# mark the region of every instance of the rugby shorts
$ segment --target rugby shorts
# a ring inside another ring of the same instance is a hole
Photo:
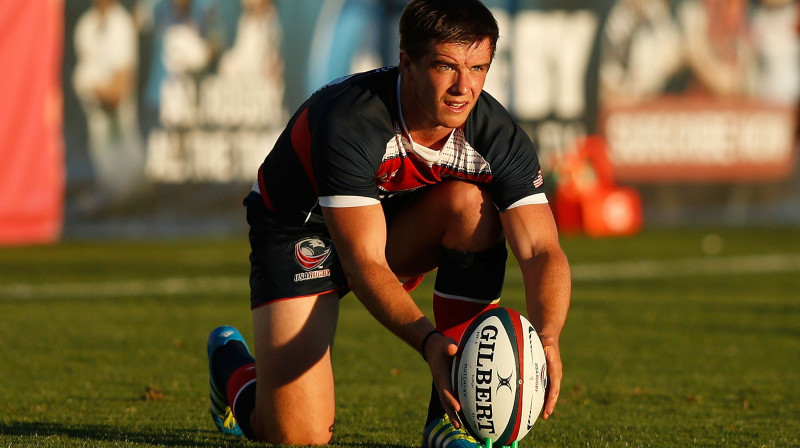
[[[294,223],[268,210],[264,204],[261,196],[257,192],[252,192],[243,200],[247,210],[247,219],[249,226],[250,258],[250,295],[251,309],[276,301],[324,294],[334,292],[341,297],[349,292],[348,283],[328,230],[324,223],[312,220],[304,224]],[[403,286],[410,291],[420,283],[423,275],[406,281]]]

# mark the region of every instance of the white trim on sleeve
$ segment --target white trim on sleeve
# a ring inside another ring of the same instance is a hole
[[[506,210],[510,209],[524,205],[547,204],[549,202],[545,194],[546,193],[537,193],[532,195],[525,197],[515,202],[509,206]]]
[[[373,198],[361,196],[340,195],[319,197],[319,203],[321,207],[336,208],[356,207],[380,204],[379,200]]]

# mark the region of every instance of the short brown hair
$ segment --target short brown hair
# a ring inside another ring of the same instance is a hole
[[[405,52],[413,59],[418,59],[425,55],[430,50],[431,46],[441,43],[452,43],[471,44],[489,37],[493,57],[495,52],[499,33],[497,22],[492,14],[486,6],[478,0],[412,0],[405,8],[399,22],[400,50]]]

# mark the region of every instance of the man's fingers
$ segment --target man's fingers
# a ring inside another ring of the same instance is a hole
[[[449,390],[443,391],[440,395],[440,399],[446,412],[452,423],[456,428],[460,428],[460,424],[457,413],[460,409],[460,405],[453,394]]]
[[[450,339],[451,342],[448,344],[447,349],[447,354],[451,357],[455,356],[458,350],[458,345],[452,342],[455,340]]]
[[[556,388],[552,383],[549,388],[548,394],[546,402],[545,407],[542,414],[542,418],[546,420],[554,411],[558,398],[560,391],[560,385]]]
[[[563,367],[557,342],[553,338],[542,337],[547,365],[548,380],[546,401],[542,413],[542,418],[546,420],[553,414],[560,393],[560,389],[563,372]]]
[[[437,365],[431,365],[434,375],[434,381],[439,395],[440,401],[446,413],[455,427],[459,429],[460,425],[457,413],[460,409],[460,405],[452,389],[452,358],[457,353],[458,347],[453,339],[447,338],[443,347],[444,351],[440,352],[443,356],[433,362]]]

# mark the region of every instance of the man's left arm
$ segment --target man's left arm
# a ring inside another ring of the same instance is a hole
[[[571,277],[567,258],[560,246],[556,227],[549,204],[534,204],[515,207],[500,213],[503,228],[512,251],[519,263],[524,281],[528,318],[536,329],[543,345],[547,363],[549,381],[547,396],[541,418],[546,419],[553,413],[560,391],[562,375],[562,364],[559,347],[560,335],[566,320],[571,297]]]

